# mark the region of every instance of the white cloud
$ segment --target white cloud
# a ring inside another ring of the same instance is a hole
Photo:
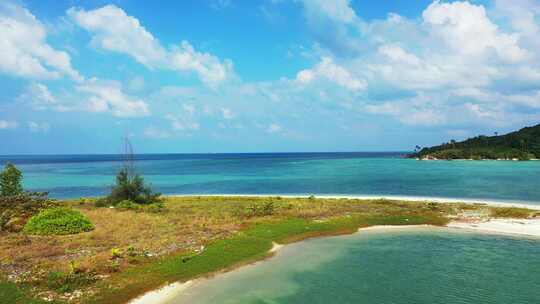
[[[490,49],[495,50],[496,54],[503,60],[509,62],[516,62],[525,59],[528,55],[527,51],[519,47],[518,43],[518,36],[504,33],[488,18],[484,7],[480,5],[475,5],[468,2],[462,2],[442,3],[439,1],[434,1],[422,14],[424,22],[431,26],[432,31],[444,41],[449,46],[455,51],[467,55],[485,55]]]
[[[447,120],[446,114],[430,104],[425,104],[418,99],[411,101],[410,100],[391,102],[387,102],[380,104],[370,104],[365,106],[365,110],[369,113],[373,114],[388,115],[396,118],[404,124],[409,125],[431,126],[444,124]]]
[[[15,121],[0,120],[0,130],[13,129],[14,129],[18,127],[18,123]]]
[[[103,81],[93,78],[80,85],[75,89],[86,96],[86,102],[85,106],[87,110],[94,112],[111,112],[114,116],[121,117],[135,117],[146,116],[150,114],[149,106],[141,99],[126,95],[122,90],[120,83],[113,81]]]
[[[297,75],[296,80],[303,84],[307,84],[322,78],[328,80],[353,91],[365,90],[368,84],[363,79],[359,79],[355,77],[345,68],[334,63],[331,57],[323,57],[319,63],[313,68],[300,71]]]
[[[19,6],[9,1],[3,1],[0,5],[0,49],[0,71],[7,74],[25,78],[40,79],[55,79],[63,76],[67,76],[78,81],[82,80],[80,74],[71,66],[70,57],[66,52],[56,50],[45,41],[47,35],[45,26],[33,15],[25,8]]]
[[[75,110],[74,104],[69,103],[65,102],[53,94],[45,84],[41,83],[31,83],[26,89],[19,97],[18,99],[23,102],[28,104],[35,110],[44,110],[51,109],[55,111],[62,112],[66,112]]]
[[[378,50],[379,53],[389,58],[392,62],[403,63],[411,65],[420,65],[420,59],[416,56],[407,52],[400,47],[396,45],[391,45],[387,44],[385,45],[381,45]]]
[[[38,133],[47,133],[50,129],[50,124],[46,122],[40,123],[32,121],[29,121],[28,123],[28,127],[31,132]]]
[[[141,25],[138,19],[128,15],[120,8],[113,5],[108,5],[98,9],[86,11],[82,9],[70,8],[67,13],[78,25],[93,34],[92,45],[99,48],[129,55],[142,64],[152,69],[162,69],[196,73],[203,82],[210,86],[216,86],[232,77],[233,69],[231,61],[227,60],[222,62],[216,57],[208,53],[198,52],[188,41],[183,41],[177,46],[173,46],[169,49],[165,49],[156,38]]]

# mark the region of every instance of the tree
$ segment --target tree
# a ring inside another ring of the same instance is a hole
[[[20,170],[16,168],[12,163],[6,163],[4,170],[0,174],[0,196],[13,196],[18,195],[22,193],[22,174]]]
[[[159,202],[160,193],[153,192],[152,189],[144,184],[144,178],[135,172],[133,148],[127,136],[124,140],[123,166],[116,175],[116,183],[113,187],[110,195],[106,199],[109,204],[115,205],[125,200],[127,200],[139,204],[150,204]]]

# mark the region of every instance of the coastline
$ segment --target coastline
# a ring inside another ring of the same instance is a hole
[[[377,225],[360,228],[351,234],[372,232],[381,233],[400,231],[407,231],[439,229],[460,233],[491,234],[540,239],[540,219],[489,219],[491,220],[480,222],[473,222],[453,221],[444,226],[437,226],[425,224],[417,225]],[[194,284],[210,280],[216,275],[237,271],[243,267],[264,262],[286,246],[286,244],[280,244],[273,242],[267,258],[250,264],[240,266],[223,272],[219,272],[211,276],[203,277],[183,282],[176,282],[165,286],[157,290],[148,292],[139,297],[129,301],[129,304],[164,304],[168,301],[181,294]],[[322,237],[332,237],[330,236],[319,236]]]
[[[540,202],[514,201],[508,201],[484,199],[456,198],[429,197],[413,196],[384,195],[324,195],[313,195],[316,198],[321,199],[343,199],[374,200],[378,199],[395,200],[411,202],[422,202],[451,203],[477,204],[481,205],[485,205],[493,207],[506,207],[527,208],[533,210],[540,210]],[[295,198],[310,198],[312,195],[292,194],[203,194],[199,195],[195,194],[171,194],[166,197],[192,197],[196,196],[201,197],[254,197],[259,198],[272,197]]]

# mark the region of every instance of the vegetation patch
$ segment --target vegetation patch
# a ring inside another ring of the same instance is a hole
[[[486,205],[442,204],[426,202],[407,202],[395,200],[369,200],[347,199],[254,197],[219,197],[194,196],[190,197],[166,197],[162,199],[167,211],[155,214],[144,211],[158,204],[138,204],[131,201],[120,202],[113,208],[96,208],[94,199],[87,199],[58,202],[63,206],[82,212],[95,225],[95,229],[87,233],[61,236],[31,237],[22,233],[0,233],[0,258],[3,274],[22,288],[32,283],[31,293],[53,299],[66,300],[70,303],[124,303],[146,291],[156,289],[168,282],[183,281],[225,270],[247,263],[265,258],[273,242],[288,243],[312,237],[346,234],[356,232],[358,228],[374,225],[407,225],[422,224],[445,225],[451,218],[473,216],[484,213],[488,218],[494,208]],[[492,214],[501,214],[501,210]]]
[[[530,210],[525,208],[507,207],[498,207],[500,208],[495,208],[491,209],[491,216],[497,218],[528,218],[532,216],[533,212]]]
[[[481,135],[459,142],[452,140],[439,146],[425,147],[416,146],[415,151],[410,157],[432,159],[444,159],[448,160],[457,159],[468,159],[479,160],[483,159],[520,160],[540,159],[540,123],[539,125],[524,128],[520,130],[503,135],[496,133],[492,136]]]
[[[24,230],[27,234],[44,235],[62,235],[75,234],[90,231],[94,229],[94,225],[90,222],[91,221],[78,211],[68,208],[60,207],[58,208],[53,208],[45,210],[30,219],[25,226]]]
[[[0,231],[18,232],[22,229],[29,218],[42,210],[56,205],[56,201],[48,199],[48,194],[43,192],[29,192],[23,191],[22,184],[22,180],[23,176],[21,171],[12,164],[7,163],[4,169],[0,174]]]
[[[43,300],[34,298],[28,294],[30,294],[28,286],[23,286],[13,283],[0,280],[0,303],[19,304],[33,304],[58,303],[56,302],[50,302]]]

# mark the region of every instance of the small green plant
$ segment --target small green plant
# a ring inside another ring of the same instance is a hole
[[[117,248],[112,248],[111,251],[111,259],[118,259],[122,257],[122,253],[121,249]]]
[[[24,231],[29,234],[44,235],[61,235],[74,234],[93,230],[94,226],[84,215],[77,211],[69,208],[60,207],[58,208],[54,208],[43,210],[37,215],[32,217],[26,224],[24,228]]]
[[[140,209],[140,205],[136,204],[133,202],[129,200],[123,200],[116,205],[117,208],[122,209],[131,210],[135,210]]]
[[[0,174],[0,196],[13,196],[21,194],[23,192],[22,185],[22,175],[21,171],[16,168],[12,163],[6,163],[4,170]]]

